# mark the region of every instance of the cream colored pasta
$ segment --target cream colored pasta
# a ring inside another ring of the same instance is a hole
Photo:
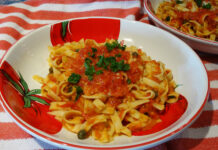
[[[127,47],[123,50],[121,45],[113,51],[108,51],[105,46],[107,43],[112,44],[117,42],[114,40],[106,40],[106,43],[99,43],[91,39],[87,40],[82,39],[78,42],[65,43],[64,45],[58,45],[53,47],[49,47],[50,55],[48,59],[50,67],[48,75],[45,78],[37,76],[33,76],[37,81],[42,84],[42,95],[51,100],[49,114],[54,115],[56,119],[62,122],[64,127],[68,130],[77,134],[80,139],[83,134],[88,135],[101,142],[109,142],[113,140],[115,136],[125,135],[132,136],[132,132],[142,130],[151,124],[155,124],[161,121],[158,117],[152,117],[152,113],[158,116],[158,112],[163,111],[167,103],[173,103],[177,102],[179,95],[175,90],[175,82],[171,71],[165,68],[165,65],[161,62],[153,60],[139,49],[134,46]],[[127,69],[117,71],[109,70],[114,66],[106,66],[103,71],[98,74],[96,69],[104,69],[99,65],[103,56],[105,60],[105,65],[107,64],[106,59],[110,59],[117,64],[126,65]],[[88,72],[86,61],[92,62],[92,63],[96,70],[94,75],[91,79],[87,76]],[[70,80],[71,75],[77,76],[72,78],[78,80],[74,81]],[[83,92],[77,93],[83,88]],[[104,87],[100,85],[107,83]],[[108,81],[106,78],[110,78]],[[96,86],[91,86],[93,84]]]
[[[156,12],[157,17],[169,25],[179,30],[189,34],[195,36],[207,39],[214,41],[218,41],[218,1],[216,0],[202,0],[198,1],[192,0],[169,0],[161,3],[158,8]]]

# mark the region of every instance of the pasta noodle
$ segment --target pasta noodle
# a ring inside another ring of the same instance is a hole
[[[78,42],[65,43],[64,45],[58,45],[53,47],[49,47],[50,54],[48,60],[50,67],[48,75],[45,78],[35,75],[34,79],[41,83],[42,95],[53,101],[50,103],[49,114],[54,115],[56,119],[62,122],[64,127],[68,130],[77,134],[79,139],[83,139],[91,136],[95,139],[101,142],[109,142],[113,140],[115,136],[124,135],[131,136],[132,132],[139,131],[152,126],[161,121],[158,115],[165,110],[165,103],[173,103],[177,102],[179,94],[175,90],[176,85],[170,70],[165,68],[163,63],[153,60],[140,49],[133,46],[128,47],[120,43],[116,40],[108,40],[104,43],[98,43],[93,40],[82,40]]]
[[[181,31],[189,34],[195,36],[207,39],[214,41],[218,41],[218,1],[216,0],[169,0],[161,3],[158,8],[156,12],[157,17],[169,25]]]

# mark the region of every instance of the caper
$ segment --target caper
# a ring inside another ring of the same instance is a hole
[[[138,57],[138,53],[137,52],[133,52],[132,55],[134,57]]]
[[[87,137],[87,133],[86,130],[83,129],[79,131],[77,135],[79,139],[85,139]]]
[[[49,69],[49,74],[52,74],[53,72],[53,68],[51,66]]]
[[[164,19],[167,21],[170,21],[170,16],[168,16]]]
[[[173,95],[169,95],[171,96],[168,96],[168,99],[177,98]]]
[[[158,92],[156,91],[154,91],[155,95],[153,99],[156,99],[158,96]]]

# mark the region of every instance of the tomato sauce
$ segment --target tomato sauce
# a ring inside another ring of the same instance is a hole
[[[215,18],[217,15],[218,11],[216,10],[217,11],[212,11],[205,9],[200,9],[200,10],[196,12],[192,12],[188,11],[186,12],[176,11],[177,16],[178,17],[174,19],[178,20],[181,24],[180,25],[183,23],[185,22],[183,21],[195,20],[200,23],[203,24],[203,22],[206,18],[208,22],[209,20],[208,26],[211,30],[213,27],[213,29],[217,27],[214,25],[218,24],[215,22]],[[203,17],[208,16],[205,18]]]
[[[109,69],[104,69],[96,66],[96,64],[99,60],[99,56],[110,57],[116,57],[116,61],[118,62],[122,60],[127,64],[131,54],[132,53],[116,48],[111,51],[107,50],[106,46],[94,47],[95,46],[86,45],[86,47],[82,49],[80,49],[75,58],[71,58],[66,61],[63,66],[67,69],[69,70],[70,67],[71,73],[76,73],[81,75],[80,83],[79,81],[78,85],[82,87],[85,94],[88,95],[92,95],[98,93],[102,93],[115,97],[122,97],[128,94],[128,84],[126,80],[126,79],[121,72],[113,72]],[[130,66],[130,70],[126,71],[128,78],[132,81],[130,82],[134,83],[139,80],[139,79],[142,75],[142,71],[139,68],[140,65],[143,65],[143,61],[139,55],[135,60],[129,64]],[[85,69],[86,69],[84,64],[86,58],[88,58],[92,61],[91,65],[95,66],[95,71],[103,70],[103,74],[96,75],[96,73],[93,77],[93,80],[90,81],[85,73]],[[93,53],[92,48],[96,48],[97,50],[94,57],[90,57]],[[118,58],[117,55],[121,55]]]
[[[152,124],[149,129],[148,127],[146,131],[146,129],[141,131],[136,131],[132,133],[132,135],[139,136],[151,134],[162,130],[165,128],[166,128],[175,122],[183,115],[187,108],[188,104],[188,103],[185,97],[181,95],[180,94],[179,99],[176,103],[171,104],[167,104],[166,107],[165,111],[162,113],[160,115],[161,122],[156,124],[152,127]]]

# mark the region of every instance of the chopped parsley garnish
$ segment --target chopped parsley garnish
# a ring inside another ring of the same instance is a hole
[[[90,48],[92,49],[92,53],[90,52],[88,52],[88,56],[94,58],[96,55],[97,49],[95,48]]]
[[[88,58],[86,58],[85,61],[85,66],[86,64],[89,65],[92,63],[92,60]]]
[[[76,48],[75,52],[79,52],[81,50],[77,49]]]
[[[81,77],[79,74],[72,73],[68,79],[68,82],[71,83],[76,84],[80,81]]]
[[[91,80],[89,81],[93,80],[93,76],[95,73],[95,69],[93,65],[91,65],[92,61],[88,58],[86,58],[85,61],[84,65],[85,67],[85,76],[86,74],[88,76],[88,80]]]
[[[124,51],[126,49],[126,45],[121,46],[119,43],[118,48]]]
[[[94,53],[90,54],[92,53],[88,52],[88,56],[92,57],[93,58],[94,58],[96,54]]]
[[[82,93],[83,93],[83,89],[79,86],[74,86],[76,89],[76,96],[75,101],[77,101]]]
[[[176,0],[176,4],[182,4],[184,2],[181,0]]]
[[[103,73],[103,71],[102,70],[98,70],[97,72],[96,70],[96,75],[99,75]]]
[[[124,64],[122,68],[122,71],[128,71],[130,69],[130,65],[128,64]]]
[[[99,57],[99,61],[95,64],[99,67],[102,67],[104,62],[104,55],[100,56]]]
[[[92,57],[91,56],[91,52],[88,52],[88,56]]]
[[[131,80],[129,79],[127,79],[127,84],[131,84]]]
[[[99,56],[99,60],[96,65],[101,68],[108,69],[109,69],[113,72],[124,71],[128,71],[130,68],[129,64],[125,64],[124,61],[125,60],[118,61],[120,62],[116,61],[116,58],[112,56],[109,57]]]
[[[115,55],[115,57],[119,57],[123,56],[119,53]]]
[[[87,75],[89,80],[92,80],[93,78],[94,73],[95,75],[95,69],[93,65],[87,65],[87,67],[84,68],[86,68],[85,71],[85,75]],[[86,65],[85,65],[85,66],[86,66]]]
[[[93,75],[87,75],[89,81],[92,81],[93,79]]]
[[[92,48],[92,52],[94,53],[98,51],[97,50],[96,48]]]
[[[127,45],[122,45],[116,40],[111,43],[105,43],[105,45],[107,48],[107,49],[109,52],[116,48],[123,50],[125,50],[126,46]]]
[[[114,43],[105,43],[105,47],[106,46],[108,51],[110,52],[111,51],[115,48],[116,48],[117,44],[116,46],[116,43],[112,42]]]
[[[115,58],[123,56],[119,53],[114,56],[116,57],[112,56],[108,57],[104,57],[104,54],[97,57],[99,58],[99,59],[97,63],[95,65],[89,57],[95,58],[97,50],[96,48],[91,48],[92,50],[92,52],[88,52],[88,56],[90,56],[85,59],[84,67],[85,65],[85,74],[88,78],[89,81],[93,80],[94,74],[99,75],[103,73],[103,70],[110,70],[113,72],[123,71],[127,71],[130,69],[130,65],[125,63],[124,64],[124,60],[117,61]],[[110,43],[105,43],[105,45],[107,48],[107,49],[109,52],[115,48],[122,49],[120,50],[125,50],[126,46],[121,46],[121,45],[117,40]],[[99,71],[96,71],[95,67],[102,68],[99,70],[100,69],[96,69]]]
[[[202,8],[207,9],[211,9],[211,4],[209,3],[205,4],[203,4]]]
[[[202,0],[194,0],[199,8],[200,7],[202,6]]]

